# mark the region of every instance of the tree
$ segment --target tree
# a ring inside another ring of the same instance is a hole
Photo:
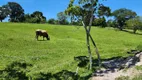
[[[65,11],[66,14],[70,16],[71,16],[71,21],[76,20],[76,21],[81,20],[83,25],[86,32],[86,39],[87,45],[89,56],[90,65],[90,69],[92,69],[92,56],[90,46],[90,40],[89,40],[90,38],[93,44],[95,49],[96,49],[96,53],[98,57],[98,62],[100,67],[100,64],[101,60],[100,62],[100,56],[98,50],[98,49],[90,33],[91,29],[92,22],[94,18],[95,14],[94,16],[94,13],[98,13],[98,8],[100,7],[99,2],[98,0],[80,0],[78,1],[79,5],[74,5],[74,0],[70,0],[70,2],[66,10]],[[105,15],[106,14],[102,13],[103,14]]]
[[[30,14],[25,14],[24,17],[24,22],[30,22],[31,17]]]
[[[118,26],[118,22],[117,24],[116,20],[113,20],[111,19],[107,21],[107,26],[110,27],[116,28]]]
[[[10,22],[23,22],[24,18],[23,20],[24,16],[24,10],[21,6],[21,5],[15,2],[8,2],[7,6],[10,11]]]
[[[135,18],[137,16],[136,12],[133,11],[125,8],[120,8],[122,9],[115,10],[112,14],[112,16],[114,16],[116,21],[117,21],[118,24],[118,28],[121,30],[123,30],[123,28],[125,24],[126,21],[132,18]]]
[[[107,26],[106,21],[104,17],[96,19],[95,19],[92,24],[93,26],[97,26],[106,27]]]
[[[113,20],[109,19],[107,22],[107,27],[113,27]]]
[[[1,23],[3,19],[4,20],[9,14],[9,10],[6,5],[2,5],[4,6],[0,7],[0,19]]]
[[[55,24],[55,20],[56,19],[52,18],[48,20],[47,23],[51,24]]]
[[[43,16],[43,13],[39,11],[36,11],[32,13],[31,16],[31,17],[33,21],[33,23],[45,23],[46,22],[46,18],[47,17]]]
[[[139,17],[135,17],[137,18],[128,19],[130,20],[126,21],[126,25],[129,29],[133,29],[133,33],[137,33],[135,32],[139,29],[142,29],[142,19]]]
[[[57,15],[57,17],[60,25],[61,24],[65,24],[63,25],[68,24],[67,17],[67,15],[63,12],[59,12]]]
[[[103,16],[109,17],[111,14],[111,9],[108,7],[101,4],[100,5],[100,6],[98,10],[98,17],[105,17]]]

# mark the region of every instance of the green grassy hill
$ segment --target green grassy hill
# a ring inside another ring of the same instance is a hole
[[[76,62],[74,61],[74,57],[79,56],[88,56],[86,44],[86,38],[85,31],[83,27],[81,27],[78,29],[74,26],[53,25],[45,24],[33,24],[13,23],[0,23],[0,69],[4,69],[8,64],[14,61],[21,61],[23,60],[34,65],[31,69],[31,72],[28,74],[35,74],[41,72],[52,72],[54,73],[63,70],[63,69],[71,71],[75,71],[77,66]],[[134,49],[141,43],[142,43],[142,35],[137,35],[112,29],[113,28],[101,28],[93,27],[91,33],[97,45],[102,59],[105,59],[113,57],[122,56],[127,56],[127,51]],[[51,40],[49,41],[42,41],[42,37],[41,36],[41,41],[36,41],[35,38],[35,30],[38,29],[43,29],[47,30],[50,36]],[[96,57],[94,49],[92,48],[93,57],[97,58]]]

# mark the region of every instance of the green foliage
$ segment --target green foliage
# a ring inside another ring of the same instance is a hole
[[[125,8],[120,8],[122,9],[115,10],[112,14],[113,17],[114,15],[116,22],[117,20],[118,26],[118,27],[121,31],[122,30],[124,26],[126,21],[137,16],[136,12],[133,11]]]
[[[15,2],[8,2],[7,7],[8,5],[8,9],[10,9],[10,22],[23,22],[24,18],[24,10],[21,6],[21,5]]]
[[[115,79],[116,80],[130,80],[129,77],[130,76],[121,76]]]
[[[105,6],[101,4],[102,5],[98,5],[100,4],[98,1],[98,0],[93,1],[95,0],[79,0],[78,2],[79,4],[78,5],[74,5],[74,0],[70,0],[70,2],[67,9],[66,8],[65,13],[71,17],[71,22],[79,22],[83,21],[87,27],[89,24],[91,16],[92,17],[92,11],[94,15],[93,16],[94,17],[96,16],[97,13],[99,17],[105,16],[109,16],[110,14],[110,8]],[[102,25],[104,25],[103,23]],[[93,18],[94,19],[96,18]]]
[[[117,24],[116,20],[111,20],[111,19],[106,22],[106,23],[108,27],[112,27],[117,28],[118,26],[118,22]]]
[[[135,17],[137,18],[128,19],[130,20],[126,21],[126,27],[130,29],[133,29],[133,32],[136,33],[136,31],[142,29],[142,19],[141,21],[140,17]]]
[[[24,22],[31,23],[45,23],[46,21],[46,17],[44,17],[42,12],[38,11],[36,11],[31,14],[25,14],[24,17]]]
[[[9,21],[12,22],[20,22],[35,23],[46,23],[46,18],[47,17],[43,16],[43,13],[39,11],[36,11],[31,14],[24,14],[24,10],[21,5],[15,2],[8,2],[7,4],[2,6],[1,8],[0,6],[0,19],[1,23],[3,19],[4,20],[9,14],[10,18]]]
[[[97,16],[101,17],[99,16],[104,16],[104,15],[108,17],[111,15],[111,9],[109,7],[102,5],[101,4],[98,10],[98,14],[100,14]]]
[[[44,17],[42,12],[38,11],[36,11],[31,14],[32,22],[33,23],[45,23],[46,21],[46,17]]]
[[[55,21],[57,21],[53,18],[50,19],[46,22],[50,24],[55,24]]]
[[[32,23],[31,19],[31,15],[29,14],[25,14],[24,17],[25,20],[23,21],[26,22]]]
[[[57,15],[59,25],[60,24],[64,24],[62,25],[69,24],[68,20],[67,22],[67,15],[63,12],[59,12]]]
[[[78,20],[84,21],[84,22],[86,26],[89,25],[90,19],[92,15],[90,8],[91,4],[90,6],[91,2],[87,3],[89,2],[87,1],[88,2],[79,0],[79,3],[82,5],[73,5],[74,1],[75,0],[71,0],[68,7],[65,11],[66,14],[70,16],[71,16],[71,21],[80,21]],[[93,2],[95,3],[96,2],[97,4],[97,1]],[[70,6],[71,5],[73,6]]]
[[[80,20],[78,21],[73,21],[69,24],[72,25],[82,26],[82,22]]]
[[[106,21],[104,17],[96,19],[95,19],[92,24],[93,26],[97,26],[106,27],[107,26]]]
[[[8,15],[10,11],[9,10],[6,5],[2,5],[4,6],[0,7],[0,19],[1,23],[3,19],[4,20]]]

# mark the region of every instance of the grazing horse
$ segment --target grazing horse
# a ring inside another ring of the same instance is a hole
[[[43,36],[43,41],[45,36],[47,40],[50,40],[50,38],[46,30],[37,29],[36,32],[36,38],[38,41],[38,36]]]

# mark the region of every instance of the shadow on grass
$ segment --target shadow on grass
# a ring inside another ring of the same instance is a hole
[[[72,72],[67,70],[63,70],[54,74],[50,73],[40,73],[38,78],[34,79],[37,80],[78,80],[79,79],[79,75],[76,75],[75,72]]]
[[[63,70],[59,72],[53,74],[51,73],[45,73],[41,72],[34,77],[30,76],[27,76],[27,73],[31,71],[27,69],[29,68],[27,67],[32,67],[32,64],[29,64],[25,62],[20,62],[14,61],[16,62],[13,62],[7,66],[4,70],[0,70],[0,80],[2,79],[3,80],[3,79],[8,80],[33,80],[31,79],[36,80],[88,80],[91,76],[91,74],[85,75],[87,76],[80,77],[80,75],[78,74],[76,74],[76,72],[69,71],[67,70]]]
[[[125,57],[119,56],[118,57],[114,57],[106,59],[102,59],[102,67],[106,68],[106,70],[105,71],[101,71],[97,72],[98,69],[99,71],[98,64],[98,59],[93,59],[93,66],[92,73],[87,73],[87,75],[83,76],[81,76],[75,72],[70,71],[66,70],[63,70],[59,72],[52,74],[54,73],[45,73],[41,72],[34,77],[27,76],[27,72],[30,72],[30,70],[28,70],[28,67],[31,67],[32,65],[25,62],[17,62],[17,61],[12,63],[5,68],[5,69],[0,71],[0,79],[4,79],[9,80],[9,79],[18,80],[16,79],[21,80],[29,80],[33,78],[35,80],[87,80],[91,78],[91,77],[96,75],[94,73],[95,70],[95,73],[100,73],[98,74],[104,73],[108,73],[109,71],[114,72],[114,70],[119,68],[119,69],[123,68],[123,64],[125,64],[125,60],[129,57]],[[76,56],[78,57],[74,57],[74,59],[77,63],[77,66],[80,68],[84,68],[89,70],[89,57],[85,56]],[[107,67],[106,65],[107,63]],[[109,65],[111,66],[108,66]]]
[[[93,59],[93,63],[92,66],[93,64],[92,68],[93,66],[92,72],[94,76],[97,74],[102,74],[110,72],[115,72],[115,70],[119,70],[123,69],[127,67],[128,68],[136,64],[137,60],[138,62],[137,58],[136,58],[133,56],[126,57],[118,56],[119,57],[114,57],[105,59],[101,59],[102,63],[101,66],[102,64],[101,68],[105,68],[105,70],[101,70],[98,66],[99,66],[98,63],[98,59]],[[77,66],[81,68],[83,68],[87,67],[89,70],[89,57],[85,56],[77,56],[79,57],[74,57],[74,59],[78,62]]]
[[[93,74],[89,74],[85,76],[81,77],[79,76],[81,75],[79,75],[74,72],[66,70],[63,70],[54,74],[50,73],[40,73],[38,77],[39,78],[34,79],[37,80],[88,80],[91,76]]]
[[[74,61],[75,59],[78,63],[77,66],[81,68],[87,67],[89,67],[89,57],[85,56],[77,56],[79,57],[74,57]],[[108,68],[105,66],[104,66],[103,62],[109,61],[114,60],[112,61],[116,62],[116,65],[120,65],[119,61],[120,63],[121,61],[126,59],[128,57],[117,56],[119,57],[114,57],[106,59],[101,59],[102,63],[102,67]],[[95,58],[92,59],[93,63],[92,64],[94,72],[96,69],[98,69],[99,64],[98,63],[98,59],[93,59]],[[109,66],[111,67],[107,67],[110,68],[117,68],[120,66]],[[88,69],[89,69],[90,68],[88,68]]]
[[[47,40],[36,40],[39,41],[49,41]]]
[[[70,71],[66,70],[62,70],[62,71],[52,74],[53,73],[43,73],[41,72],[35,80],[88,80],[91,76],[92,78],[92,74],[88,74],[84,76],[81,76],[75,72]],[[87,67],[89,62],[89,58],[85,56],[76,56],[78,57],[74,57],[74,60],[78,62],[77,65],[78,67],[83,68]]]
[[[18,62],[16,61],[14,62],[9,65],[3,70],[0,71],[0,79],[11,80],[28,80],[29,77],[25,74],[28,72],[27,67],[31,67],[32,65],[25,62]]]
[[[141,33],[135,33],[127,30],[123,30],[121,31],[126,32],[132,34],[138,35],[142,35]]]

